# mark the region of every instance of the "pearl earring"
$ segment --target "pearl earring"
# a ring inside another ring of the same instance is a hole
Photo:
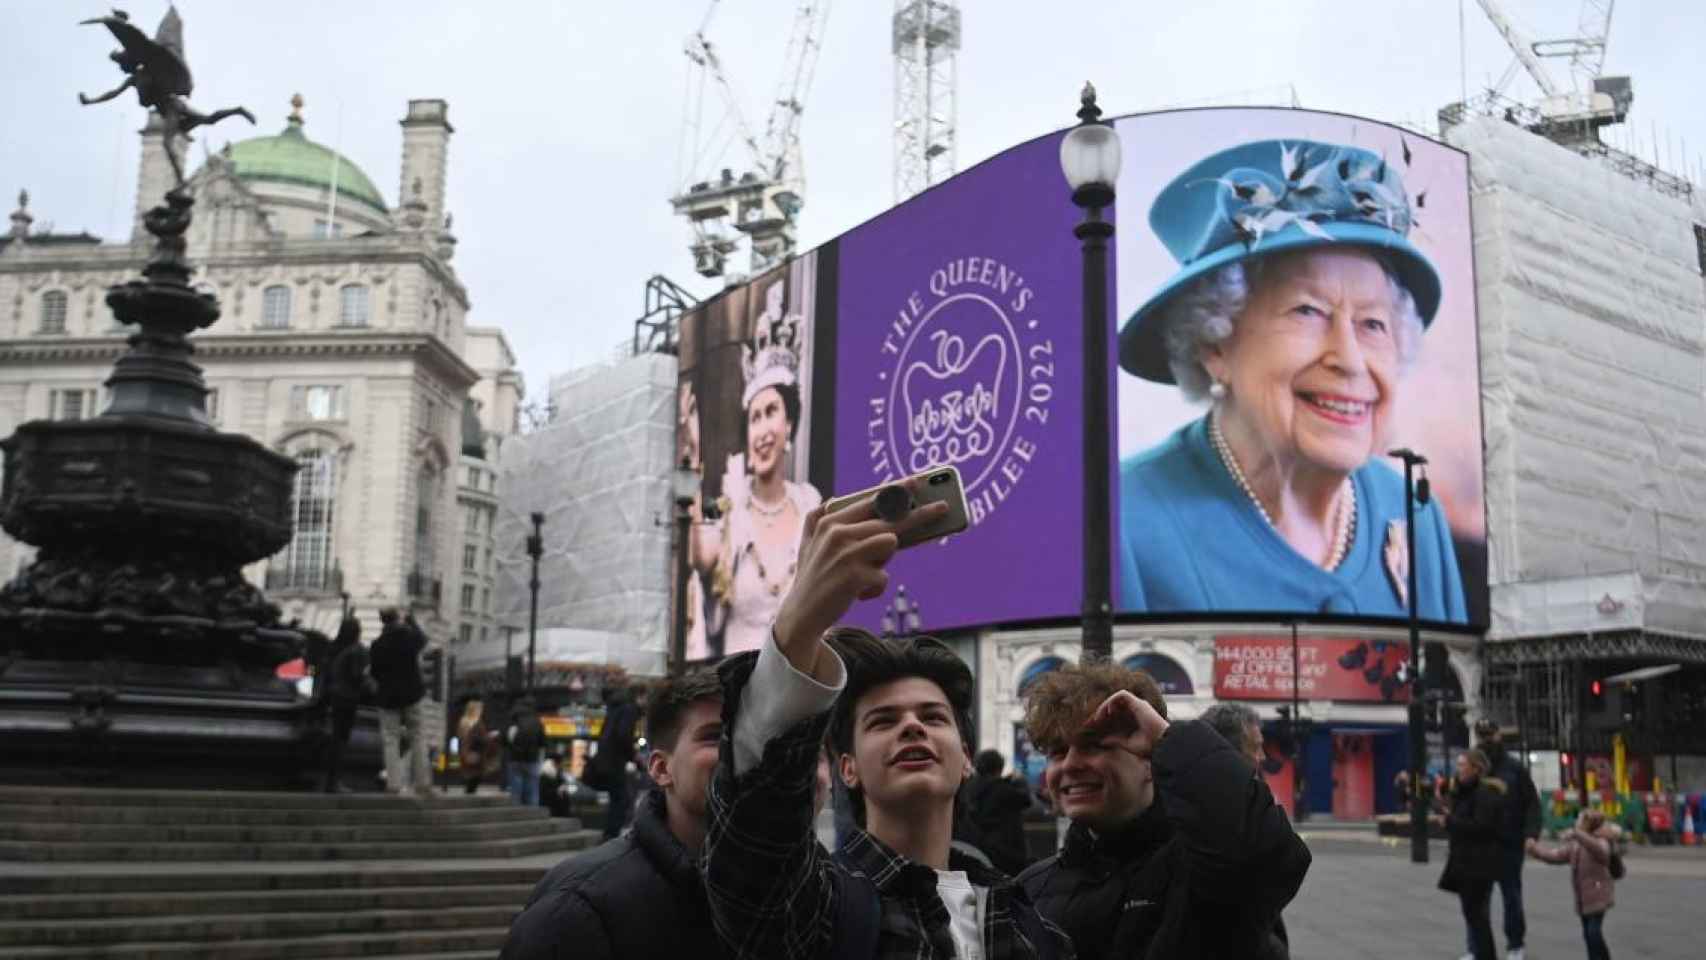
[[[1221,382],[1216,380],[1211,383],[1208,391],[1210,398],[1217,402],[1224,400],[1227,394],[1227,387]]]

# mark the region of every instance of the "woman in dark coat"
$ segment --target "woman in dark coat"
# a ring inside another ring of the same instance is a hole
[[[1487,774],[1491,765],[1486,755],[1478,749],[1470,749],[1457,758],[1458,781],[1451,797],[1446,823],[1449,839],[1448,860],[1439,884],[1442,889],[1458,894],[1469,931],[1475,960],[1498,960],[1490,920],[1490,900],[1492,888],[1500,872],[1501,852],[1499,833],[1508,788],[1502,781]]]

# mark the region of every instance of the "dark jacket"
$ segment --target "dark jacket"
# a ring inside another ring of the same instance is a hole
[[[425,695],[425,687],[418,659],[426,643],[424,633],[404,620],[385,626],[370,650],[370,671],[379,688],[376,697],[377,706],[388,709],[400,709],[419,702]]]
[[[1488,746],[1485,750],[1492,765],[1490,773],[1508,787],[1500,825],[1500,841],[1507,851],[1521,851],[1527,839],[1539,839],[1543,817],[1537,789],[1530,775],[1514,755],[1502,747]]]
[[[1024,816],[1031,803],[1028,785],[1008,778],[978,774],[973,776],[967,785],[965,796],[968,809],[966,813],[976,835],[970,838],[999,870],[1012,876],[1021,872],[1029,862],[1024,826]]]
[[[359,621],[350,616],[341,623],[335,639],[326,653],[321,682],[316,690],[323,698],[341,705],[357,705],[363,699],[369,660],[367,650],[360,642],[361,627]]]
[[[668,829],[663,794],[651,790],[638,807],[631,832],[565,860],[547,874],[535,888],[524,911],[515,919],[500,956],[504,960],[647,960],[651,958],[726,957],[712,926],[702,881],[692,856]]]
[[[636,754],[636,733],[640,712],[638,706],[623,693],[606,705],[606,715],[599,741],[599,754],[607,754],[605,761],[613,771],[621,772],[627,763],[634,761]]]
[[[1493,776],[1481,776],[1473,784],[1459,784],[1453,793],[1446,823],[1449,839],[1449,853],[1441,886],[1446,886],[1446,877],[1460,881],[1494,881],[1500,876],[1504,857],[1501,830],[1507,803],[1508,786]]]
[[[1172,960],[1285,957],[1287,951],[1276,926],[1280,912],[1299,890],[1312,858],[1252,765],[1211,728],[1195,720],[1173,723],[1152,754],[1158,795],[1155,804],[1122,832],[1100,836],[1080,823],[1072,825],[1062,852],[1029,868],[1019,878],[1042,914],[1070,934],[1081,958],[1150,958]]]

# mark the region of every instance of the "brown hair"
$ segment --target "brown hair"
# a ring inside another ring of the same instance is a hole
[[[1606,823],[1605,813],[1600,809],[1590,808],[1582,812],[1583,826],[1588,832],[1595,832]]]
[[[646,726],[649,740],[653,748],[672,751],[676,748],[686,711],[694,704],[705,701],[723,702],[723,690],[718,674],[708,669],[698,669],[664,680],[650,695]]]
[[[933,637],[921,636],[905,639],[881,638],[861,628],[841,626],[829,630],[823,638],[844,662],[847,673],[846,684],[834,707],[827,738],[834,760],[853,751],[855,712],[859,699],[873,688],[902,679],[916,677],[930,681],[943,691],[954,717],[961,742],[969,747],[972,742],[971,708],[974,696],[974,681],[969,667],[955,652]],[[848,788],[855,820],[862,827],[866,821],[862,788]]]
[[[1025,718],[1027,730],[1032,743],[1045,754],[1064,748],[1076,737],[1102,702],[1118,691],[1125,690],[1150,704],[1165,719],[1167,710],[1159,685],[1147,672],[1130,669],[1109,663],[1070,664],[1041,677],[1028,696]]]

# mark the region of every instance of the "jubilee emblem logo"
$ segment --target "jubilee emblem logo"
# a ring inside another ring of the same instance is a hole
[[[1035,291],[1018,271],[992,257],[956,258],[931,271],[923,288],[907,294],[880,343],[882,360],[868,401],[867,446],[871,469],[878,482],[886,482],[938,466],[951,465],[960,469],[973,524],[993,514],[1021,486],[1026,471],[1041,451],[1055,385],[1054,345],[1045,328]]]

